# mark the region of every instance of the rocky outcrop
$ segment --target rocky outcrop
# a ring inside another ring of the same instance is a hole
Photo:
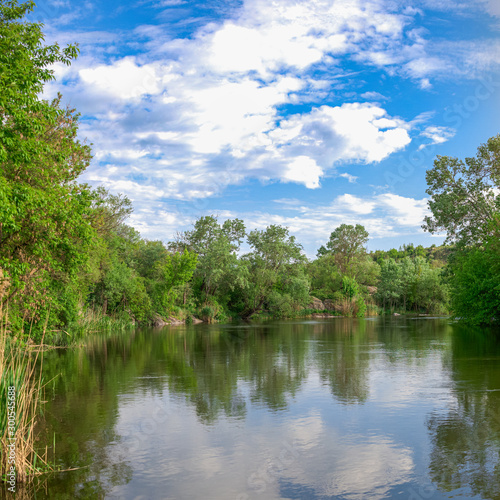
[[[366,286],[367,290],[369,294],[370,295],[374,295],[377,291],[378,290],[377,287],[373,286]]]
[[[324,310],[326,309],[324,303],[319,299],[315,297],[311,297],[311,301],[308,307],[311,309],[320,310]]]
[[[173,325],[180,325],[185,324],[185,320],[181,320],[173,317],[169,317],[168,319],[168,323],[166,324]]]
[[[156,327],[160,327],[165,326],[169,324],[168,320],[167,320],[159,315],[155,315],[152,321],[152,326]]]
[[[310,316],[313,318],[318,319],[333,318],[340,317],[342,316],[337,316],[326,313],[314,313]]]
[[[337,312],[342,312],[343,310],[342,306],[338,304],[336,304],[333,300],[329,299],[327,299],[324,301],[325,309],[327,310]]]
[[[326,299],[324,302],[325,309],[328,310],[335,310],[334,308],[334,304],[333,300],[329,299]]]
[[[151,324],[155,327],[161,327],[170,325],[174,325],[173,326],[186,324],[187,321],[172,317],[165,318],[159,315],[155,315]],[[196,318],[193,316],[190,323],[195,324],[204,323],[201,319]]]

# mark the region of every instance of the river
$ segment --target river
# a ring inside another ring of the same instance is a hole
[[[29,496],[38,498],[215,500],[340,499],[402,499],[407,500],[457,498],[500,499],[500,334],[464,327],[446,318],[378,318],[358,319],[299,320],[251,324],[201,325],[148,329],[93,336],[84,348],[46,352],[44,361],[45,401],[39,443],[55,444],[56,462],[63,468],[79,469],[37,479]]]

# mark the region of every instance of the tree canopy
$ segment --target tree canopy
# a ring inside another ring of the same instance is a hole
[[[62,49],[57,44],[45,45],[41,24],[28,22],[22,18],[34,8],[34,2],[19,3],[13,0],[0,2],[0,267],[8,277],[10,286],[2,301],[17,299],[25,315],[31,304],[33,310],[42,308],[48,296],[46,292],[52,280],[64,281],[70,279],[84,259],[94,234],[90,219],[90,212],[93,196],[89,187],[76,182],[78,175],[85,170],[91,159],[90,147],[80,142],[77,137],[79,115],[72,109],[62,109],[60,96],[51,102],[40,99],[43,86],[55,77],[50,67],[56,62],[68,64],[77,56],[78,50],[73,44]],[[22,290],[26,292],[22,300],[17,294]],[[46,291],[39,296],[34,292]]]
[[[460,242],[467,245],[484,242],[494,231],[494,215],[500,211],[500,198],[498,190],[500,186],[500,135],[496,135],[478,148],[476,156],[462,160],[453,157],[439,156],[435,160],[433,168],[427,171],[426,178],[428,185],[427,193],[431,196],[429,207],[433,216],[426,216],[423,228],[431,233],[446,232],[448,242]]]
[[[472,323],[482,324],[500,320],[500,254],[499,250],[500,222],[500,135],[496,135],[478,148],[476,156],[462,161],[456,158],[438,156],[432,169],[427,172],[428,194],[432,195],[428,205],[433,215],[426,217],[424,229],[432,233],[446,231],[448,241],[457,242],[457,246],[449,261],[448,270],[448,279],[451,289],[451,305],[455,315]]]
[[[363,256],[366,252],[365,246],[368,240],[369,235],[364,226],[357,224],[357,226],[342,224],[331,233],[329,240],[326,245],[326,249],[323,245],[318,251],[318,256],[324,255],[329,253],[334,256],[336,265],[337,265],[341,274],[348,274],[353,272],[353,265],[357,258]]]

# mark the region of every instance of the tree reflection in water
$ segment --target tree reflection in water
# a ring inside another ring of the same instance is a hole
[[[488,331],[456,326],[452,342],[452,356],[449,364],[451,377],[454,383],[455,405],[445,414],[432,414],[429,419],[428,426],[433,447],[430,458],[430,477],[442,491],[452,491],[462,487],[470,487],[473,493],[485,499],[500,499],[500,336],[498,331]]]
[[[500,352],[498,337],[449,325],[446,321],[379,318],[375,321],[337,318],[328,322],[296,321],[254,324],[200,325],[93,337],[85,348],[48,353],[45,360],[46,400],[42,440],[50,445],[54,431],[57,437],[57,462],[63,467],[85,467],[50,479],[50,498],[103,498],[116,491],[127,492],[139,472],[155,464],[150,455],[155,453],[170,466],[182,467],[161,448],[186,455],[199,465],[201,450],[189,448],[189,443],[179,442],[180,448],[170,447],[170,428],[177,421],[181,435],[184,427],[198,432],[228,426],[238,437],[238,429],[255,424],[256,414],[264,415],[277,430],[284,420],[300,414],[297,438],[303,437],[304,454],[313,453],[304,464],[304,474],[290,480],[302,495],[310,487],[319,488],[315,472],[329,461],[314,462],[314,453],[327,453],[322,445],[343,446],[344,453],[326,467],[346,467],[346,475],[353,465],[348,461],[344,464],[342,457],[357,456],[353,463],[358,465],[365,452],[364,479],[385,489],[410,482],[416,461],[403,427],[398,441],[396,429],[384,427],[384,411],[396,423],[407,414],[411,419],[420,401],[436,409],[427,420],[432,446],[430,457],[430,478],[438,490],[449,491],[468,486],[486,499],[500,498],[499,462],[500,442]],[[390,478],[373,458],[373,451],[377,457],[393,457],[395,465],[405,458],[409,464]],[[439,393],[454,402],[433,401],[433,395],[420,392],[433,383],[433,372],[439,375]],[[349,476],[332,494],[354,490],[365,484]],[[360,442],[344,439],[351,429],[348,415],[356,414],[358,419],[354,426]],[[195,416],[189,427],[173,414],[180,407],[184,415]],[[252,458],[253,443],[242,440],[240,444]],[[428,432],[422,427],[410,430],[411,435]],[[307,409],[297,409],[296,402],[307,401]],[[421,408],[423,423],[428,410]],[[317,436],[310,434],[315,421]],[[289,434],[289,423],[282,429]],[[315,414],[309,411],[319,405]]]

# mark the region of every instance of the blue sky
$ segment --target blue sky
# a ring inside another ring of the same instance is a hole
[[[311,257],[340,223],[362,223],[370,234],[369,249],[386,249],[408,243],[431,245],[444,239],[424,233],[420,227],[427,210],[425,174],[436,155],[474,156],[478,145],[500,132],[500,0],[334,0],[296,1],[288,0],[194,1],[184,0],[92,1],[40,0],[32,17],[45,23],[46,42],[79,43],[81,54],[71,67],[55,66],[56,81],[44,89],[46,99],[61,91],[65,100],[82,114],[80,135],[93,144],[94,161],[81,180],[128,195],[136,209],[129,222],[146,238],[168,241],[202,215],[244,219],[249,229],[263,228],[272,223],[287,225]]]

